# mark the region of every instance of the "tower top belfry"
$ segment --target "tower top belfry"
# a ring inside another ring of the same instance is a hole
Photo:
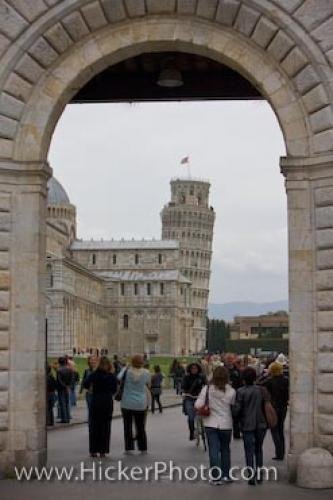
[[[188,205],[193,207],[204,208],[208,208],[209,204],[209,200],[210,182],[206,180],[194,178],[174,178],[170,180],[171,188],[171,203],[175,203],[177,205]]]

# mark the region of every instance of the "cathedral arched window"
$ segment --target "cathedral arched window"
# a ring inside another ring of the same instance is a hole
[[[120,292],[123,297],[125,294],[125,284],[123,283],[121,283],[120,288]]]
[[[139,254],[136,253],[135,256],[135,264],[139,264]]]
[[[147,295],[151,295],[151,283],[147,283]]]
[[[129,325],[129,317],[126,313],[123,317],[123,327],[124,329],[128,329]]]
[[[97,257],[96,259],[96,254],[92,254],[92,264],[95,265],[96,263]]]
[[[112,260],[114,266],[117,262],[117,255],[115,254],[114,255],[113,253]]]
[[[162,264],[163,260],[163,257],[161,253],[159,253],[158,256],[158,263],[161,264]]]

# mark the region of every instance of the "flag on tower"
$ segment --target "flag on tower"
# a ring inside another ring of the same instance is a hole
[[[189,156],[185,156],[187,157],[182,158],[180,164],[182,165],[189,164]]]

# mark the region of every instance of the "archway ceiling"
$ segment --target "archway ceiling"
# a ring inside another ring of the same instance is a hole
[[[72,99],[72,103],[128,101],[157,101],[180,100],[210,100],[261,99],[262,97],[252,84],[237,72],[226,66],[208,58],[192,54],[176,52],[156,52],[147,53],[127,59],[115,65],[111,66],[90,80]],[[165,60],[171,59],[175,67],[180,71],[184,82],[182,86],[174,88],[161,87],[157,85],[158,76]]]

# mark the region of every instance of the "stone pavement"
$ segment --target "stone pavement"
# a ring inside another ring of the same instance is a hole
[[[86,403],[84,397],[77,400],[77,406],[72,409],[72,417],[70,424],[64,424],[58,423],[55,417],[55,426],[53,427],[48,427],[49,432],[50,431],[61,428],[65,428],[70,426],[77,425],[84,423],[87,423],[87,412]],[[182,404],[182,397],[176,395],[174,390],[170,389],[164,389],[161,398],[162,404],[164,408],[168,408],[180,405]],[[115,401],[114,406],[113,418],[117,418],[121,417],[121,412],[119,403]],[[55,407],[55,415],[56,417],[57,411]]]
[[[222,495],[227,495],[229,500],[268,500],[314,500],[332,500],[332,490],[322,491],[303,490],[287,483],[285,463],[278,465],[278,481],[269,481],[255,487],[248,486],[246,482],[240,481],[230,485],[212,486],[204,481],[170,481],[165,475],[159,481],[141,482],[131,481],[113,482],[105,480],[93,480],[89,471],[84,481],[76,478],[76,473],[71,481],[55,480],[50,482],[6,480],[0,482],[0,500],[19,500],[23,499],[44,500],[58,500],[66,495],[66,500],[78,499],[83,500],[97,497],[101,500],[112,498],[119,500],[128,500],[132,498],[136,500],[157,500],[183,499],[200,500],[209,495],[210,499],[220,499]],[[115,466],[121,461],[123,466],[153,466],[158,460],[168,463],[170,459],[183,470],[190,466],[208,465],[208,456],[202,448],[197,449],[194,443],[188,441],[186,422],[180,407],[166,409],[163,414],[148,415],[147,428],[149,453],[145,456],[140,455],[128,456],[123,455],[122,419],[117,419],[112,423],[111,454],[108,458],[95,461],[95,468]],[[92,468],[94,464],[88,453],[88,433],[87,424],[63,428],[50,432],[48,437],[49,453],[48,466],[73,466],[75,473],[79,468],[82,460],[85,468]],[[244,465],[242,441],[233,441],[232,446],[232,465]],[[265,465],[276,465],[271,460],[273,449],[269,433],[265,440]]]

